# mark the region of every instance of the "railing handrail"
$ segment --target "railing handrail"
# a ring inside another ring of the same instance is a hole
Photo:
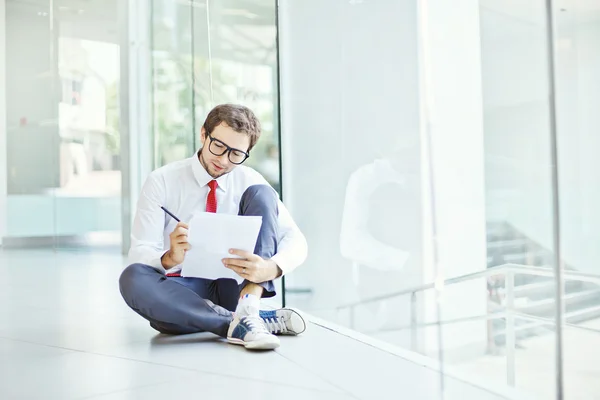
[[[554,270],[549,267],[541,267],[516,264],[509,263],[489,268],[484,270],[447,279],[443,281],[443,286],[447,286],[468,281],[479,278],[492,276],[505,272],[511,271],[515,273],[549,277],[554,277]],[[336,310],[351,308],[365,304],[416,293],[435,288],[437,283],[431,282],[409,288],[396,292],[365,299],[355,302],[337,306]],[[571,271],[565,270],[562,277],[566,280],[574,280],[600,284],[600,274],[587,273],[576,271]]]
[[[509,312],[498,311],[480,315],[456,318],[447,320],[424,322],[414,324],[390,327],[371,332],[363,332],[367,334],[377,332],[394,332],[412,329],[420,329],[435,326],[449,325],[458,323],[473,322],[484,320],[493,320],[506,318]],[[521,312],[517,309],[512,311],[513,315],[517,318],[522,319],[541,322],[541,325],[556,325],[556,321],[551,318],[537,316]],[[571,328],[583,330],[596,333],[600,333],[600,329],[580,325],[563,321],[563,326]]]
[[[504,330],[506,351],[506,370],[507,384],[513,388],[516,383],[516,318],[527,319],[538,324],[548,324],[556,326],[557,322],[549,318],[539,317],[526,314],[515,307],[515,274],[523,274],[553,278],[554,270],[548,267],[539,267],[508,263],[472,273],[443,280],[443,282],[432,282],[405,289],[394,293],[382,295],[336,307],[336,310],[350,308],[350,326],[354,328],[354,321],[355,307],[365,304],[411,294],[410,306],[411,350],[419,352],[419,337],[417,329],[433,325],[441,325],[462,322],[484,320],[488,320],[488,346],[494,346],[493,339],[490,335],[490,321],[497,318],[504,318],[506,326]],[[487,314],[457,318],[451,320],[422,323],[417,322],[417,293],[435,288],[439,285],[443,287],[494,275],[504,275],[505,302],[504,306],[505,312],[488,312]],[[600,284],[600,274],[587,273],[565,270],[563,274],[564,281],[571,280]],[[598,329],[570,324],[565,320],[561,320],[561,326],[583,329],[592,332],[600,333]]]
[[[516,264],[505,264],[506,267],[514,272],[531,275],[550,277],[554,277],[554,269],[549,267],[532,266]],[[581,281],[600,284],[600,274],[589,273],[564,269],[563,274],[564,279]]]

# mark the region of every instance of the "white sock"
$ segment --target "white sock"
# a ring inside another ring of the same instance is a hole
[[[260,298],[251,294],[247,294],[240,298],[238,304],[236,308],[235,314],[240,317],[251,315],[258,315],[260,308]]]

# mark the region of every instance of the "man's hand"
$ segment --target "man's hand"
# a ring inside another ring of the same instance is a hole
[[[180,221],[170,235],[170,250],[166,253],[165,253],[161,259],[162,265],[166,270],[184,262],[185,252],[190,249],[190,245],[188,242],[188,225]]]
[[[223,259],[223,264],[243,278],[251,282],[260,283],[275,279],[281,275],[281,271],[274,261],[270,260],[266,260],[259,256],[251,253],[240,250],[233,249],[229,252],[242,258],[229,258]]]

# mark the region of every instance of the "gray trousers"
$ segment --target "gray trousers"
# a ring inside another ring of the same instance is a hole
[[[127,305],[149,322],[152,327],[162,333],[173,334],[184,334],[208,331],[225,338],[232,318],[232,313],[237,305],[241,289],[250,282],[245,281],[239,286],[236,280],[227,278],[212,280],[199,278],[169,277],[145,264],[131,264],[123,271],[119,280],[120,291]],[[278,215],[277,196],[274,190],[266,185],[256,185],[248,188],[244,193],[240,202],[239,215],[262,216],[262,223],[254,253],[266,259],[272,257],[277,251],[278,225]],[[259,284],[264,288],[263,297],[271,297],[275,295],[275,288],[272,280]]]

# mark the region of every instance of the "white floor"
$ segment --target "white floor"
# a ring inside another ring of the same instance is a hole
[[[297,337],[283,337],[281,348],[274,352],[253,353],[229,344],[210,334],[179,336],[164,336],[153,331],[146,322],[126,307],[118,292],[117,280],[124,262],[119,253],[102,251],[0,250],[0,399],[111,399],[260,399],[264,398],[305,399],[378,399],[382,398],[488,400],[505,398],[448,377],[443,378],[445,396],[441,396],[441,375],[433,370],[312,323],[304,335]]]
[[[598,361],[600,357],[600,334],[593,332],[565,327],[563,334],[563,361],[564,391],[568,400],[600,400],[600,365]],[[555,334],[550,333],[543,336],[528,338],[520,342],[521,347],[516,351],[516,387],[536,395],[541,399],[556,399],[555,385],[548,385],[548,382],[553,382],[555,378]],[[469,374],[477,374],[482,377],[486,376],[489,381],[505,379],[506,373],[506,362],[505,357],[491,356],[484,356],[468,361],[456,367],[463,372]],[[580,325],[590,328],[600,329],[600,320],[591,320]]]

